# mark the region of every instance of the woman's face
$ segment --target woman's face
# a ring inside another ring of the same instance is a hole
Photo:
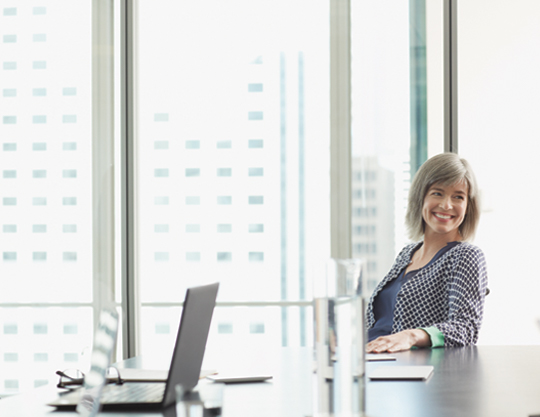
[[[430,187],[424,199],[422,214],[425,224],[424,234],[427,236],[431,234],[447,235],[448,241],[460,240],[459,227],[464,219],[466,213],[468,201],[468,184],[464,181],[459,182],[448,186],[436,183]]]

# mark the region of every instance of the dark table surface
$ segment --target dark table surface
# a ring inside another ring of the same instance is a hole
[[[378,366],[419,365],[434,365],[434,374],[426,381],[366,381],[366,415],[370,417],[421,417],[425,416],[450,417],[516,417],[540,414],[540,346],[481,346],[481,347],[422,350],[416,350],[395,354],[397,360],[393,362],[371,362],[366,365],[367,376]],[[227,385],[224,392],[223,417],[261,416],[300,417],[312,416],[313,396],[312,351],[307,348],[284,348],[274,355],[270,355],[259,361],[258,371],[271,372],[275,377],[269,382],[247,384]],[[70,417],[78,414],[70,412],[57,412],[44,404],[55,395],[56,387],[42,387],[32,391],[0,400],[0,416],[23,417],[55,416]],[[175,417],[173,409],[159,412],[99,413],[104,416],[154,416]],[[120,366],[131,367],[156,368],[156,360],[146,361],[136,358],[122,362]],[[218,366],[220,370],[239,369],[232,359]],[[239,354],[236,359],[241,360],[243,355]]]

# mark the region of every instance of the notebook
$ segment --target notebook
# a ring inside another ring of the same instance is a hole
[[[197,385],[199,378],[211,321],[217,295],[219,283],[204,286],[189,288],[186,293],[181,319],[166,383],[156,382],[126,382],[122,384],[106,384],[101,391],[101,404],[103,409],[164,408],[174,403],[176,399],[176,385],[181,384],[185,392],[189,392]],[[81,388],[77,390],[61,395],[55,400],[47,404],[60,409],[72,409],[77,406],[82,394]]]

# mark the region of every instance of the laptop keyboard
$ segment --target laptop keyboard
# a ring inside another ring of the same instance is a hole
[[[104,387],[101,398],[101,402],[105,404],[143,403],[160,403],[164,397],[165,384],[161,383],[125,383],[121,385],[111,384]]]

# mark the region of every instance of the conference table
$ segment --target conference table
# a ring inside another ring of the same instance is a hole
[[[394,354],[395,362],[366,362],[365,399],[365,414],[370,417],[413,416],[512,417],[540,415],[540,346],[480,346],[467,348],[419,349]],[[313,408],[313,351],[308,348],[280,348],[275,354],[260,358],[252,351],[239,352],[235,357],[217,364],[220,371],[258,371],[271,372],[274,378],[268,382],[234,384],[226,385],[224,391],[222,417],[263,416],[302,417],[315,416]],[[57,393],[56,387],[41,387],[34,390],[0,400],[0,415],[9,417],[76,416],[75,412],[58,411],[44,404]],[[370,381],[369,376],[378,366],[431,365],[435,368],[432,376],[424,381]],[[176,417],[175,408],[153,412],[100,412],[100,416],[133,416],[144,417],[151,416]],[[118,363],[119,367],[155,368],[159,358],[132,358]]]

